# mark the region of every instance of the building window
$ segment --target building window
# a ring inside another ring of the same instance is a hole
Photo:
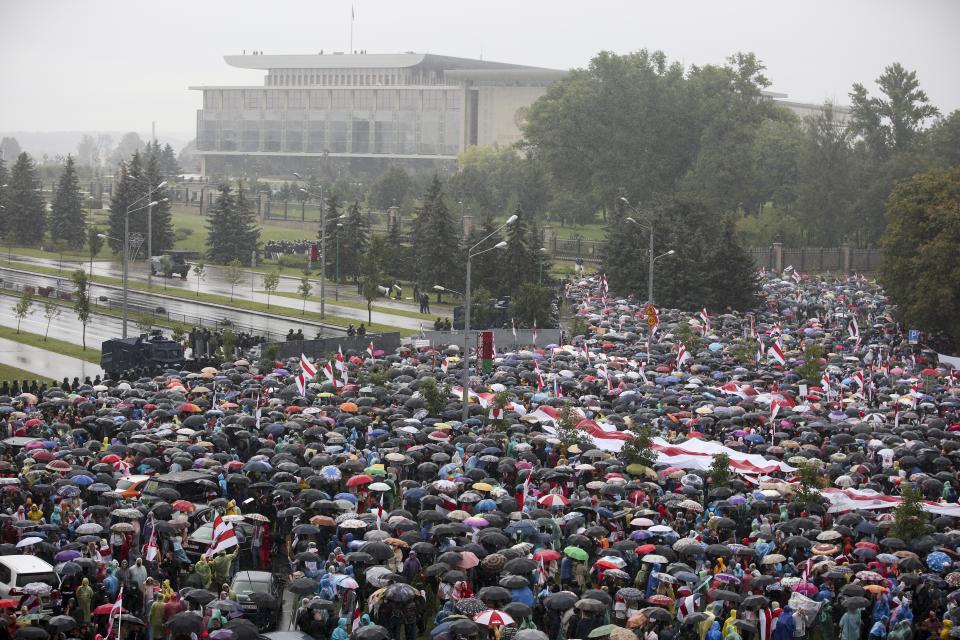
[[[261,91],[248,91],[250,90],[244,92],[244,108],[248,110],[259,110],[261,107]]]
[[[330,95],[330,91],[326,90],[312,90],[310,93],[310,109],[315,110],[325,110],[329,109]]]
[[[423,103],[423,110],[429,110],[433,111],[443,109],[444,92],[440,91],[424,91],[422,95]]]
[[[420,105],[420,92],[415,90],[401,90],[399,93],[399,104],[401,110],[418,110]]]
[[[372,90],[359,90],[355,92],[355,108],[362,110],[371,110],[375,108],[376,104],[376,92]]]
[[[332,93],[332,109],[338,109],[349,110],[353,109],[352,98],[352,92],[348,90],[334,90]]]
[[[352,146],[351,151],[354,153],[370,153],[369,143],[370,127],[370,122],[365,120],[354,120],[352,123]]]
[[[326,149],[326,133],[325,131],[326,125],[324,121],[310,121],[308,124],[308,134],[307,151],[311,153],[323,153]]]
[[[456,91],[447,91],[446,94],[446,109],[449,111],[459,111],[461,107],[461,96],[460,92]]]
[[[284,143],[284,151],[299,152],[303,151],[303,122],[296,120],[287,120],[285,124]]]
[[[343,153],[347,151],[347,146],[349,139],[350,122],[334,121],[329,123],[330,131],[330,151],[336,153]]]
[[[379,121],[375,123],[374,142],[374,153],[390,154],[395,152],[395,142],[396,128],[394,123],[389,121]]]
[[[397,99],[396,91],[390,90],[377,90],[377,110],[392,110],[396,109]]]
[[[288,92],[287,101],[287,109],[304,109],[306,106],[306,100],[305,91],[301,90],[293,90]]]
[[[242,92],[235,90],[222,91],[222,99],[223,103],[222,108],[225,110],[236,110],[240,109],[241,105]]]
[[[271,110],[278,110],[283,108],[281,96],[283,91],[275,90],[268,90],[266,93],[266,109]]]
[[[241,151],[248,152],[252,152],[259,151],[260,139],[260,122],[256,121],[249,121],[244,123],[241,145]]]
[[[208,90],[203,92],[203,109],[214,110],[219,109],[220,95],[220,91]]]

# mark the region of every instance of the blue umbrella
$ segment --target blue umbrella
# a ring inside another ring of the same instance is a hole
[[[723,349],[723,345],[717,342],[712,342],[708,347],[711,352],[717,352],[722,350]]]
[[[80,495],[80,489],[74,486],[68,485],[61,487],[58,491],[58,495],[65,497],[71,498],[76,497]]]
[[[403,493],[403,499],[406,501],[415,501],[419,500],[427,494],[425,490],[421,488],[412,488]]]
[[[267,472],[272,470],[272,466],[268,462],[260,460],[252,460],[244,465],[244,471],[261,472]]]
[[[96,481],[91,476],[79,474],[71,477],[71,480],[80,486],[87,486],[92,484]]]
[[[749,442],[757,443],[761,443],[766,442],[764,438],[758,434],[748,434],[744,439]]]
[[[491,499],[485,499],[478,502],[475,506],[475,511],[482,513],[493,511],[497,509],[497,505],[495,501]]]
[[[332,481],[339,481],[342,477],[342,472],[338,468],[334,466],[329,465],[321,468],[320,475],[325,479]]]
[[[927,556],[926,561],[928,566],[935,571],[940,572],[951,565],[952,561],[945,553],[938,551],[934,551]]]
[[[348,493],[339,493],[334,496],[334,500],[345,500],[350,502],[357,505],[358,500],[356,496],[352,494]]]

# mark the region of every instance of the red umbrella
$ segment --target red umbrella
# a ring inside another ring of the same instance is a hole
[[[659,594],[654,594],[647,598],[647,602],[652,605],[657,606],[669,606],[673,604],[673,599],[667,596]]]
[[[561,552],[551,549],[544,549],[537,552],[533,555],[533,559],[537,561],[550,562],[559,560],[561,557]]]
[[[35,460],[41,462],[48,462],[54,459],[53,453],[47,450],[36,450],[31,453],[31,457]]]
[[[540,505],[548,507],[565,506],[569,504],[569,499],[559,494],[549,494],[540,498],[538,502]]]
[[[359,474],[361,475],[356,475],[349,478],[346,483],[346,486],[350,488],[362,486],[373,482],[373,478],[371,476],[364,474]]]
[[[502,611],[490,609],[482,612],[473,617],[474,622],[487,626],[506,626],[514,623],[513,618],[508,614]]]
[[[652,544],[645,544],[637,547],[634,551],[636,554],[641,556],[653,553],[656,551],[656,546]]]
[[[195,404],[191,403],[184,403],[178,407],[178,412],[193,413],[200,413],[201,409]]]
[[[171,506],[176,510],[185,513],[190,513],[196,510],[194,504],[186,500],[181,499],[173,502]]]
[[[0,599],[0,609],[14,609],[18,608],[18,601],[11,599]]]
[[[93,615],[110,615],[113,609],[114,605],[113,603],[108,603],[99,606],[93,610]],[[122,614],[129,613],[127,610],[121,607],[120,612]]]
[[[116,462],[120,461],[120,457],[116,454],[109,454],[101,458],[100,462],[107,464],[112,464]]]

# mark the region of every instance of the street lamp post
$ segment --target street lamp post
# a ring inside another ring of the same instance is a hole
[[[479,246],[506,227],[516,221],[517,215],[513,214],[503,224],[471,247],[467,253],[465,287],[463,299],[464,309],[463,361],[462,382],[462,418],[464,422],[469,418],[469,353],[468,344],[470,328],[471,302],[471,268],[472,258],[493,250],[506,247],[506,241],[502,241],[491,247],[474,253]]]
[[[547,252],[547,248],[541,247],[538,252],[539,262],[539,269],[538,284],[542,286],[542,272],[544,256]]]
[[[134,203],[128,206],[125,211],[124,222],[124,236],[122,241],[123,249],[122,280],[122,337],[126,338],[128,334],[128,283],[129,261],[129,217],[131,213],[136,213],[143,210],[148,210],[158,203],[155,201],[151,201],[147,205],[132,209]],[[117,241],[119,239],[103,234],[98,234],[100,238]]]
[[[320,218],[321,232],[320,257],[321,264],[320,275],[320,313],[321,319],[325,319],[325,251],[326,231],[325,208],[323,198],[323,185],[318,185],[319,193]],[[308,189],[300,188],[300,191],[308,195],[313,195]],[[298,172],[291,172],[298,179],[303,180],[303,178]]]
[[[645,225],[639,222],[633,217],[627,217],[626,220],[648,231],[649,235],[648,260],[648,304],[654,304],[654,266],[655,260],[666,255],[671,255],[675,252],[672,250],[660,256],[655,256],[654,251],[654,231],[651,217],[647,216],[647,224]],[[638,209],[629,202],[625,196],[619,199],[633,211],[635,215],[642,216]]]
[[[147,207],[147,254],[148,268],[147,273],[148,289],[152,288],[152,271],[149,267],[149,260],[152,256],[152,207],[160,202],[168,201],[167,197],[150,203]],[[167,180],[164,180],[154,187],[149,186],[145,195],[138,200],[149,200],[155,192],[160,190],[167,184]],[[144,184],[142,181],[134,179],[134,181]]]
[[[340,255],[340,240],[341,230],[343,227],[343,223],[337,223],[336,246],[336,271],[335,294],[335,300],[339,301],[340,263],[339,265]]]

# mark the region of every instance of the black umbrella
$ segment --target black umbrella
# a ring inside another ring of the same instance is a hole
[[[352,640],[390,640],[390,634],[388,630],[382,626],[373,624],[360,627],[351,634]]]
[[[388,586],[383,596],[387,601],[403,603],[412,601],[419,596],[419,591],[411,585],[403,583],[396,583]]]
[[[51,618],[47,621],[48,626],[53,628],[59,632],[66,632],[74,629],[77,625],[76,621],[72,616],[59,615]]]
[[[235,634],[237,640],[258,640],[259,634],[259,629],[251,621],[244,618],[235,618],[227,623],[224,628],[231,631]]]
[[[512,600],[512,593],[507,589],[500,586],[489,586],[481,589],[477,594],[477,598],[486,603],[489,602],[508,602]]]
[[[46,640],[50,637],[47,631],[37,626],[30,625],[30,626],[21,627],[15,632],[14,637],[17,640]]]
[[[198,612],[192,611],[180,612],[169,619],[168,626],[172,635],[187,635],[194,633],[200,634],[202,625],[202,617]]]
[[[523,557],[512,559],[506,562],[503,568],[504,571],[512,574],[523,575],[528,574],[537,569],[538,563],[530,558]]]
[[[204,606],[216,599],[217,595],[207,590],[201,589],[193,589],[184,598],[189,602]]]
[[[296,594],[306,594],[315,592],[318,585],[317,581],[307,577],[302,576],[292,581],[288,584],[287,589]]]
[[[850,610],[866,608],[870,606],[870,602],[867,598],[861,597],[851,597],[843,600],[843,605],[846,609]]]

